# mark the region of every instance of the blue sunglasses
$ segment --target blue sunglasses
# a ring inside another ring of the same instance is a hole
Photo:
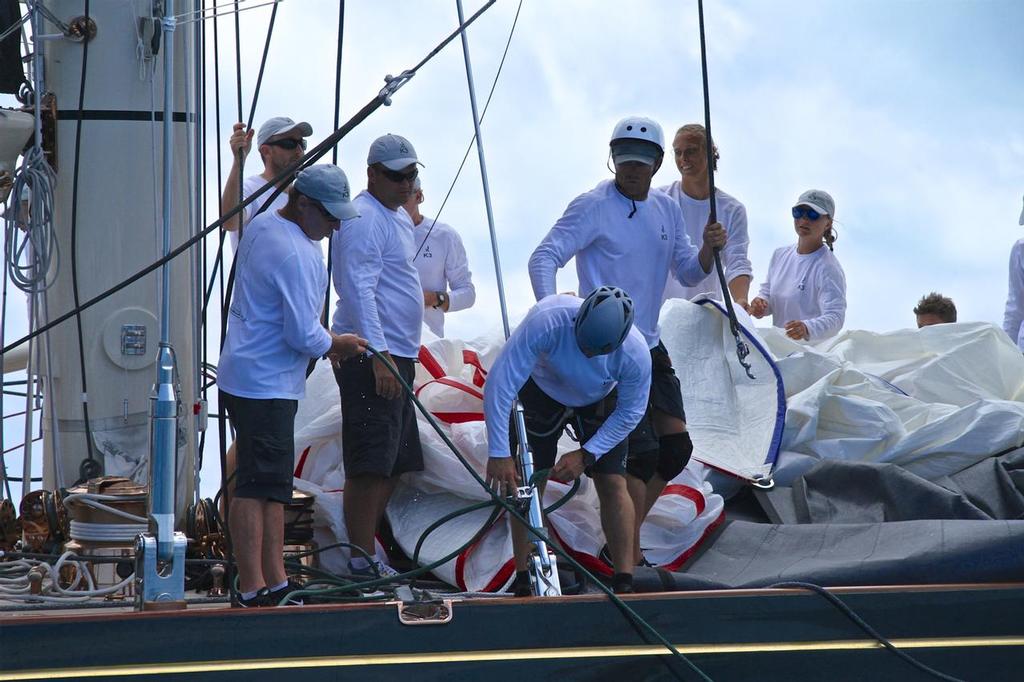
[[[792,215],[794,219],[799,219],[805,216],[811,221],[815,221],[820,218],[822,214],[812,208],[805,206],[797,206],[792,208]]]

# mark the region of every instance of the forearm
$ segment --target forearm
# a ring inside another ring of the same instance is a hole
[[[752,279],[750,275],[738,275],[728,282],[728,286],[730,294],[734,300],[748,300],[750,287]]]

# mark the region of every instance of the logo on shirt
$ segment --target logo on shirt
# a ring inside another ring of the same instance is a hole
[[[668,241],[668,237],[667,234],[663,225],[661,225],[661,240],[666,241]]]
[[[804,291],[806,286],[806,274],[805,276],[801,278],[797,285],[797,289],[801,291]]]
[[[430,250],[430,248],[428,244],[424,249],[423,253],[423,257],[426,258],[432,258],[433,256]]]

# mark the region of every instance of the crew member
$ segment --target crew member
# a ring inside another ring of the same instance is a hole
[[[312,135],[312,128],[308,122],[297,123],[288,117],[272,117],[261,126],[256,137],[257,145],[264,167],[262,173],[246,177],[242,184],[242,200],[246,199],[302,157],[307,144],[305,137]],[[232,152],[232,165],[225,183],[221,201],[221,213],[225,214],[238,205],[240,197],[238,185],[241,168],[251,149],[254,130],[246,130],[244,123],[235,123],[229,141],[229,146]],[[239,225],[246,226],[275,191],[269,188],[256,200],[245,207],[241,213],[231,217],[222,224],[222,228],[229,232],[233,249],[237,251],[240,233]],[[287,192],[281,191],[266,210],[278,210],[287,203]],[[278,185],[285,189],[292,179],[286,178]]]
[[[237,473],[228,519],[238,570],[241,607],[277,605],[292,591],[283,564],[284,529],[282,508],[291,501],[294,458],[294,420],[298,402],[305,393],[305,370],[309,359],[326,355],[339,359],[366,351],[366,341],[353,334],[331,334],[320,325],[320,312],[329,281],[319,242],[340,226],[340,220],[358,216],[349,199],[349,184],[341,169],[332,165],[315,165],[299,173],[283,208],[254,217],[239,246],[235,289],[224,348],[220,358],[218,377],[221,404],[225,407],[236,433]]]
[[[913,310],[918,328],[945,323],[953,323],[957,321],[957,312],[955,304],[951,299],[933,291],[921,299]]]
[[[675,163],[681,179],[659,189],[678,201],[683,214],[685,230],[691,241],[697,244],[701,239],[701,233],[710,216],[710,184],[706,146],[707,141],[705,129],[701,124],[688,124],[679,128],[673,141]],[[728,289],[736,304],[746,309],[753,270],[748,256],[749,241],[745,206],[737,199],[716,186],[715,190],[716,216],[726,229],[728,245],[720,254]],[[724,301],[720,282],[716,272],[712,272],[695,287],[684,287],[670,274],[663,298],[683,298],[692,300],[702,295]],[[720,157],[718,146],[712,144],[713,157],[712,169],[717,172],[717,162]]]
[[[616,592],[632,592],[634,513],[625,478],[628,436],[644,416],[650,391],[651,359],[644,336],[633,327],[633,302],[623,290],[601,285],[584,300],[570,295],[548,296],[535,305],[505,343],[488,376],[484,391],[489,457],[487,467],[488,482],[506,495],[517,485],[517,469],[510,455],[509,418],[514,399],[518,396],[524,409],[528,441],[537,470],[552,468],[551,476],[560,480],[573,480],[585,473],[592,477],[600,502],[600,517],[615,571],[611,584]],[[513,589],[518,597],[529,595],[528,558],[528,537],[520,524],[513,524],[513,542],[517,574]],[[557,444],[566,423],[574,427],[580,446],[555,461]],[[544,486],[540,483],[537,494],[543,495]]]
[[[670,272],[685,286],[698,285],[713,269],[713,250],[727,245],[726,229],[718,222],[704,226],[701,248],[695,248],[685,233],[682,214],[677,202],[661,191],[650,192],[652,178],[661,165],[664,153],[663,135],[659,124],[646,117],[627,117],[615,126],[609,145],[616,176],[574,199],[529,259],[529,271],[534,292],[538,301],[556,292],[556,272],[575,256],[580,289],[587,292],[603,285],[619,285],[629,292],[635,304],[635,325],[644,336],[652,356],[652,377],[648,414],[631,437],[627,480],[635,507],[639,510],[635,532],[635,556],[640,561],[639,526],[665,484],[683,470],[692,452],[692,444],[686,431],[682,397],[669,354],[660,340],[659,316],[666,278]]]
[[[419,350],[423,311],[423,293],[413,258],[416,248],[413,223],[402,206],[410,200],[420,164],[412,144],[402,136],[387,134],[373,141],[367,157],[367,188],[353,200],[361,217],[346,222],[337,239],[332,240],[333,280],[339,298],[331,327],[335,333],[353,332],[367,339],[380,356],[362,355],[341,363],[334,370],[341,394],[343,458],[346,480],[342,506],[349,540],[366,554],[353,553],[349,566],[351,575],[363,578],[397,575],[394,569],[374,555],[375,534],[400,474],[424,468],[414,405],[387,365],[396,368],[406,383],[412,385]]]
[[[424,200],[420,177],[416,178],[413,194],[403,206],[415,225],[414,236],[417,247],[414,263],[418,271],[423,292],[424,306],[424,323],[438,337],[444,337],[444,323],[446,313],[459,311],[470,307],[475,303],[476,294],[464,246],[458,233],[447,224],[425,217],[418,208]]]
[[[784,329],[789,338],[801,341],[818,341],[836,335],[844,325],[846,306],[846,284],[844,272],[833,252],[834,244],[837,238],[833,223],[835,204],[833,198],[823,190],[808,190],[801,195],[791,210],[798,239],[797,244],[778,248],[771,258],[766,280],[761,286],[758,296],[750,303],[750,314],[759,319],[772,313],[774,326]]]

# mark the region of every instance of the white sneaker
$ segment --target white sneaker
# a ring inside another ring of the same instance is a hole
[[[373,559],[371,563],[367,566],[360,568],[353,567],[350,561],[348,566],[351,577],[360,579],[365,581],[374,580],[385,578],[393,578],[401,575],[398,571],[377,559]]]

